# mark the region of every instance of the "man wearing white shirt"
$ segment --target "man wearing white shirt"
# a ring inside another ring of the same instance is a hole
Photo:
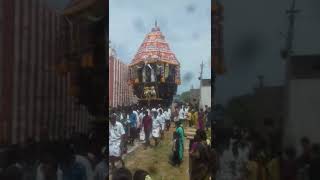
[[[109,159],[111,163],[112,167],[110,168],[115,168],[115,162],[117,161],[121,161],[123,168],[124,166],[124,162],[122,159],[122,147],[123,145],[125,132],[123,127],[121,123],[116,121],[116,117],[113,115],[112,114],[111,119],[109,125]]]
[[[133,109],[133,113],[135,114],[137,121],[139,118],[139,114],[137,110],[135,109]],[[137,122],[137,126],[138,128],[140,124],[138,123],[140,122]]]
[[[161,129],[160,134],[161,132],[161,139],[163,139],[164,135],[165,121],[165,114],[163,114],[161,109],[159,109],[159,115],[158,115],[160,119]]]
[[[188,108],[186,108],[188,107],[184,108],[184,116],[183,120],[184,118],[184,122],[185,124],[183,125],[187,127],[187,123],[188,113]]]
[[[160,109],[163,113],[163,110],[160,104],[158,106],[157,113],[160,114],[160,111],[159,113]]]
[[[190,105],[186,106],[185,111],[188,112],[189,112],[189,106]]]
[[[133,111],[134,115],[135,113],[136,119],[136,129],[138,129],[140,125],[139,118],[139,111],[135,109]],[[139,133],[136,133],[137,136]],[[136,136],[135,138],[137,138]],[[138,131],[137,130],[137,132],[138,132]]]
[[[184,124],[185,112],[183,105],[179,112],[179,120],[181,124]]]
[[[142,123],[142,120],[144,116],[144,112],[143,109],[142,109],[139,115],[139,124],[140,124],[138,132],[140,132],[139,135],[141,137],[139,137],[141,141],[144,141],[145,138],[144,131]]]
[[[153,116],[152,117],[152,135],[155,141],[155,146],[157,146],[159,142],[160,135],[161,125],[161,121],[160,116],[157,115],[157,111],[155,110],[156,111],[152,111]]]

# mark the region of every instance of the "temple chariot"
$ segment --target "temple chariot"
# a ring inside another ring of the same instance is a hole
[[[139,99],[139,104],[146,105],[161,104],[166,105],[171,105],[173,98],[177,91],[177,86],[181,84],[180,73],[180,64],[176,57],[174,53],[170,50],[169,45],[165,40],[165,38],[161,31],[156,22],[154,27],[151,32],[147,34],[144,40],[129,66],[129,84],[134,88],[134,93]]]

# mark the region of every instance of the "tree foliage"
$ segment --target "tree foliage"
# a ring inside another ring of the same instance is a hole
[[[189,102],[190,102],[191,98],[190,100],[190,91],[185,91],[187,92],[183,92],[180,96],[181,101],[186,102],[184,103]]]

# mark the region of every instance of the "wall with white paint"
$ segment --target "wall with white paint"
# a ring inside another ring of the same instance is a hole
[[[200,90],[200,99],[199,108],[203,108],[204,110],[205,105],[208,105],[206,106],[211,107],[211,86],[202,86]]]
[[[292,144],[299,148],[299,142],[302,137],[305,136],[310,138],[311,142],[320,142],[320,135],[319,131],[320,123],[320,79],[297,79],[289,81],[289,92],[288,115],[288,120],[285,124],[285,131],[284,142],[286,146]]]

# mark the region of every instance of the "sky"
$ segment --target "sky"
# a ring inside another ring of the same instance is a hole
[[[171,49],[175,54],[181,65],[181,73],[182,83],[178,88],[178,95],[182,92],[190,90],[192,84],[195,88],[199,87],[199,79],[200,66],[202,59],[205,65],[204,68],[204,74],[203,78],[210,78],[210,74],[211,36],[211,4],[210,0],[202,0],[200,4],[198,0],[164,0],[160,1],[156,0],[109,0],[109,38],[119,57],[124,63],[130,63],[144,39],[146,34],[149,33],[154,26],[156,20]]]
[[[292,0],[243,0],[239,1],[229,0],[221,0],[224,6],[224,43],[225,61],[227,70],[226,74],[217,78],[215,100],[216,103],[225,104],[230,98],[252,92],[252,88],[257,84],[257,75],[263,75],[265,80],[265,85],[272,86],[284,85],[284,62],[280,56],[280,51],[284,46],[285,40],[281,33],[287,33],[288,21],[285,11],[290,7]],[[320,0],[296,0],[297,9],[301,10],[301,14],[297,14],[295,30],[294,49],[296,54],[320,54],[320,33],[320,13],[319,9],[320,5]]]

